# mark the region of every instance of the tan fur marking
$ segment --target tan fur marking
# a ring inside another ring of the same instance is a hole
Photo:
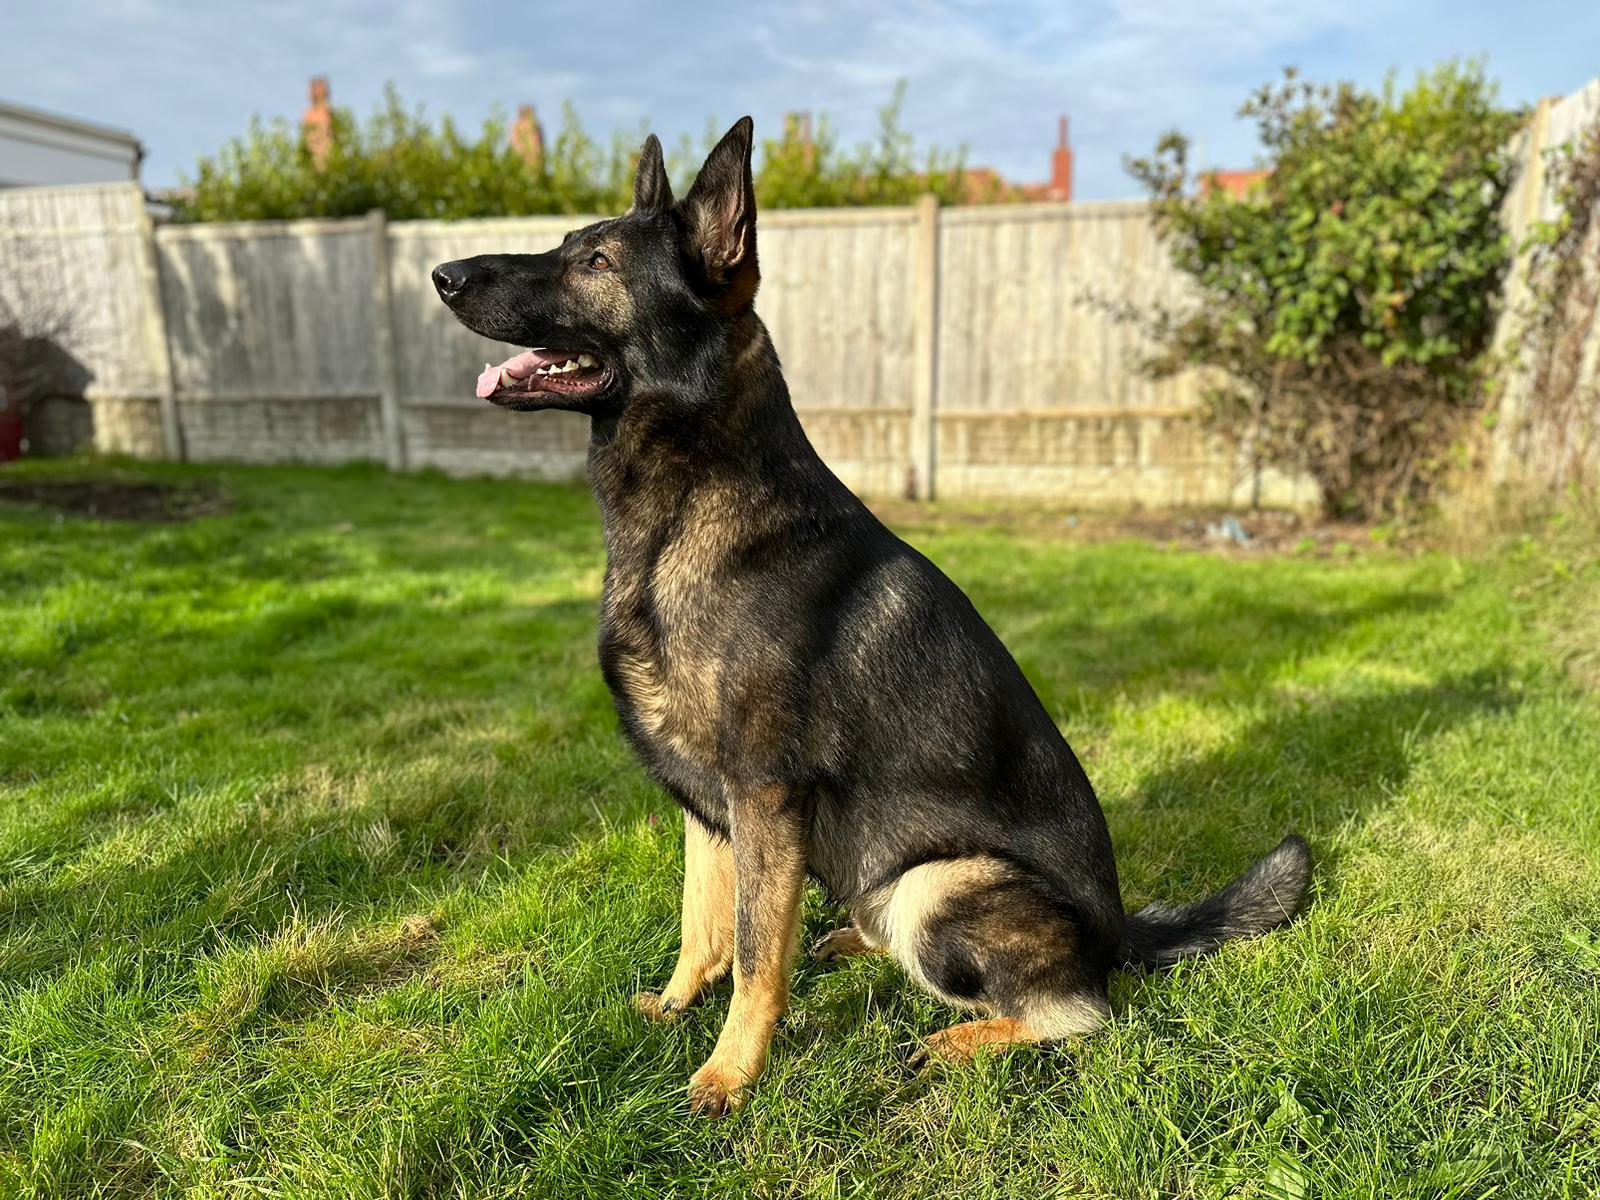
[[[720,663],[708,656],[676,655],[669,658],[664,668],[657,668],[639,655],[621,654],[616,661],[616,671],[638,717],[648,732],[666,741],[677,752],[709,763],[714,751],[717,725]]]
[[[696,489],[686,500],[679,535],[664,548],[655,565],[652,593],[657,606],[670,616],[694,607],[703,599],[708,577],[735,547],[737,535],[744,525],[744,514],[739,497],[733,489],[707,486]]]
[[[859,922],[886,940],[893,955],[917,983],[949,1004],[983,1012],[990,1018],[960,1023],[930,1038],[924,1055],[952,1059],[968,1058],[980,1044],[1045,1041],[1090,1034],[1111,1018],[1110,1008],[1102,997],[1049,990],[1022,999],[1014,1013],[999,1015],[989,1005],[943,994],[923,972],[918,951],[919,936],[928,921],[952,905],[959,907],[965,894],[1016,878],[1016,869],[996,859],[974,857],[929,863],[906,872],[857,914]],[[973,934],[969,946],[982,971],[1045,967],[1062,956],[1064,929],[1028,911],[1025,901],[1010,920],[991,914]]]
[[[952,997],[944,996],[922,970],[915,943],[922,926],[953,899],[976,889],[989,886],[1012,876],[1012,868],[993,858],[973,857],[932,862],[911,869],[899,877],[882,897],[869,902],[863,923],[876,931],[897,961],[921,987],[948,1002],[966,1007],[971,1005]]]
[[[955,1062],[969,1061],[982,1046],[1002,1046],[1020,1043],[1030,1043],[1040,1040],[1023,1022],[1010,1018],[994,1018],[961,1022],[929,1036],[924,1043],[927,1056]]]
[[[897,879],[882,911],[891,948],[896,948],[913,938],[924,922],[953,897],[983,887],[987,887],[1010,877],[1013,869],[998,860],[983,856],[931,862],[912,868]]]
[[[1085,1036],[1096,1031],[1111,1017],[1109,1006],[1098,1004],[1085,998],[1052,998],[1030,1005],[1027,1016],[1022,1019],[1001,1017],[960,1022],[930,1036],[925,1040],[922,1058],[938,1058],[948,1061],[968,1061],[983,1047],[1045,1042],[1063,1038]]]
[[[618,269],[609,271],[594,271],[586,269],[581,262],[569,268],[569,277],[583,295],[592,315],[599,316],[615,331],[624,332],[633,329],[636,313],[636,306],[632,296],[618,273],[626,267],[621,258],[621,243],[613,239],[602,239],[584,252],[586,260],[595,253],[605,254]]]
[[[629,652],[619,655],[615,665],[622,686],[646,730],[684,756],[709,765],[714,761],[720,716],[721,680],[727,665],[716,652],[716,629],[704,627],[706,581],[736,546],[742,515],[733,493],[712,487],[696,490],[686,499],[680,533],[660,552],[650,579],[649,595],[661,630],[654,656]],[[611,602],[614,612],[624,602],[620,590],[618,599]],[[633,589],[625,599],[633,603],[639,591]]]
[[[711,1116],[743,1105],[749,1087],[765,1070],[772,1035],[786,1007],[805,875],[804,853],[798,829],[778,816],[784,796],[782,788],[745,800],[744,821],[736,814],[734,834],[736,910],[733,1002],[712,1055],[690,1080],[691,1106]],[[755,951],[737,944],[748,935]]]
[[[732,964],[734,945],[734,863],[730,844],[716,837],[690,815],[685,815],[685,865],[679,958],[670,980],[661,993],[642,992],[636,1001],[641,1011],[655,1019],[670,1020],[695,1001],[704,988],[723,978]]]
[[[1100,1029],[1112,1016],[1109,1003],[1102,998],[1085,995],[1052,995],[1032,998],[1024,1007],[1023,1022],[1036,1038],[1040,1041],[1086,1036]]]
[[[666,682],[654,668],[640,657],[630,654],[618,655],[615,666],[623,687],[639,719],[651,733],[659,734],[665,725],[670,709],[670,697]]]

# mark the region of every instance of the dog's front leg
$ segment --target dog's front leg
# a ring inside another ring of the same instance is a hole
[[[725,976],[732,962],[734,950],[734,858],[728,841],[717,837],[690,813],[685,812],[685,865],[679,958],[670,980],[661,993],[643,992],[635,999],[639,1010],[654,1020],[671,1020],[694,1002],[703,989]]]
[[[690,1098],[693,1109],[714,1117],[743,1104],[750,1086],[765,1069],[771,1037],[786,1006],[806,867],[803,827],[786,788],[770,787],[736,801],[730,816],[735,878],[734,991],[730,1012],[712,1055],[690,1080]]]

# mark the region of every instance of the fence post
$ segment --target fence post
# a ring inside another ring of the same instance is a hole
[[[1529,144],[1526,154],[1527,163],[1523,202],[1517,221],[1525,231],[1537,218],[1545,187],[1545,144],[1547,140],[1551,111],[1556,101],[1549,95],[1538,100],[1531,124]]]
[[[395,351],[396,344],[386,215],[380,208],[368,212],[367,220],[371,231],[374,278],[372,302],[373,337],[378,370],[380,409],[385,462],[390,471],[405,470],[405,448],[399,408],[399,379]]]
[[[186,457],[177,400],[171,348],[153,217],[143,209],[144,199],[140,191],[138,202],[141,208],[139,216],[140,268],[148,299],[147,338],[157,377],[157,395],[162,431],[163,452],[168,460],[183,461]]]
[[[927,500],[935,498],[935,475],[937,456],[937,331],[939,275],[939,199],[931,193],[918,198],[914,239],[913,302],[914,337],[911,436],[912,490],[914,498]]]
[[[1496,325],[1492,345],[1498,362],[1501,390],[1489,454],[1489,474],[1493,483],[1505,483],[1516,468],[1517,443],[1523,440],[1522,422],[1529,384],[1520,347],[1512,344],[1529,294],[1531,257],[1522,245],[1539,212],[1545,184],[1545,152],[1552,98],[1540,98],[1528,127],[1527,143],[1522,151],[1520,169],[1510,197],[1500,210],[1511,234],[1511,264],[1502,286],[1502,312]]]

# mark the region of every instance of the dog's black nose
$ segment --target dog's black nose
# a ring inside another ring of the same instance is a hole
[[[465,287],[468,280],[468,270],[466,264],[460,261],[450,261],[435,267],[432,273],[433,282],[440,297],[447,302],[457,297]]]

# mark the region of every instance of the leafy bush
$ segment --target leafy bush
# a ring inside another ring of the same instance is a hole
[[[1240,110],[1257,125],[1267,175],[1242,197],[1206,185],[1191,174],[1187,140],[1175,131],[1162,139],[1153,156],[1127,164],[1153,197],[1155,219],[1177,267],[1193,280],[1196,301],[1191,308],[1147,313],[1160,350],[1147,366],[1158,374],[1195,366],[1214,369],[1208,414],[1217,428],[1252,447],[1261,460],[1313,476],[1328,510],[1374,515],[1404,510],[1425,498],[1482,394],[1480,361],[1489,341],[1509,246],[1497,214],[1513,168],[1505,145],[1522,117],[1499,106],[1496,89],[1478,65],[1449,64],[1422,76],[1403,93],[1390,81],[1377,93],[1346,83],[1318,86],[1287,72],[1281,83],[1260,88]]]
[[[945,203],[989,202],[1009,198],[997,181],[982,186],[964,170],[964,150],[942,151],[936,147],[919,155],[913,137],[899,125],[906,87],[901,83],[879,115],[878,137],[851,150],[841,150],[825,116],[821,118],[814,137],[799,122],[788,121],[779,138],[763,140],[761,164],[755,178],[758,205],[768,208],[827,207],[912,204],[923,193],[935,194]]]
[[[201,158],[192,182],[193,196],[182,204],[181,217],[201,221],[356,216],[381,207],[392,219],[447,218],[608,210],[626,202],[631,186],[631,161],[620,140],[603,149],[584,132],[571,105],[565,108],[560,132],[546,147],[538,169],[532,169],[510,148],[504,121],[491,116],[475,136],[464,135],[448,115],[435,125],[419,110],[407,110],[392,85],[385,89],[384,104],[363,124],[348,109],[334,108],[326,156],[318,162],[299,127],[281,119],[268,124],[254,117],[246,135],[229,140],[215,156]]]
[[[492,116],[473,137],[463,133],[448,115],[434,123],[419,110],[408,110],[391,85],[380,108],[363,123],[347,109],[335,108],[328,151],[319,163],[298,127],[282,119],[270,123],[254,118],[247,133],[200,160],[180,216],[188,220],[209,221],[360,215],[379,207],[392,219],[477,217],[506,215],[618,212],[630,204],[634,164],[644,134],[616,134],[606,146],[587,135],[570,103],[564,107],[562,125],[533,168],[510,147],[504,120]],[[796,122],[766,141],[757,183],[758,202],[769,208],[906,203],[926,190],[954,202],[969,198],[962,151],[918,151],[910,134],[900,127],[903,85],[881,112],[878,138],[852,150],[841,150],[824,117],[814,140],[807,140]],[[685,188],[703,157],[685,136],[668,156],[669,174]],[[706,149],[722,130],[713,123]]]

